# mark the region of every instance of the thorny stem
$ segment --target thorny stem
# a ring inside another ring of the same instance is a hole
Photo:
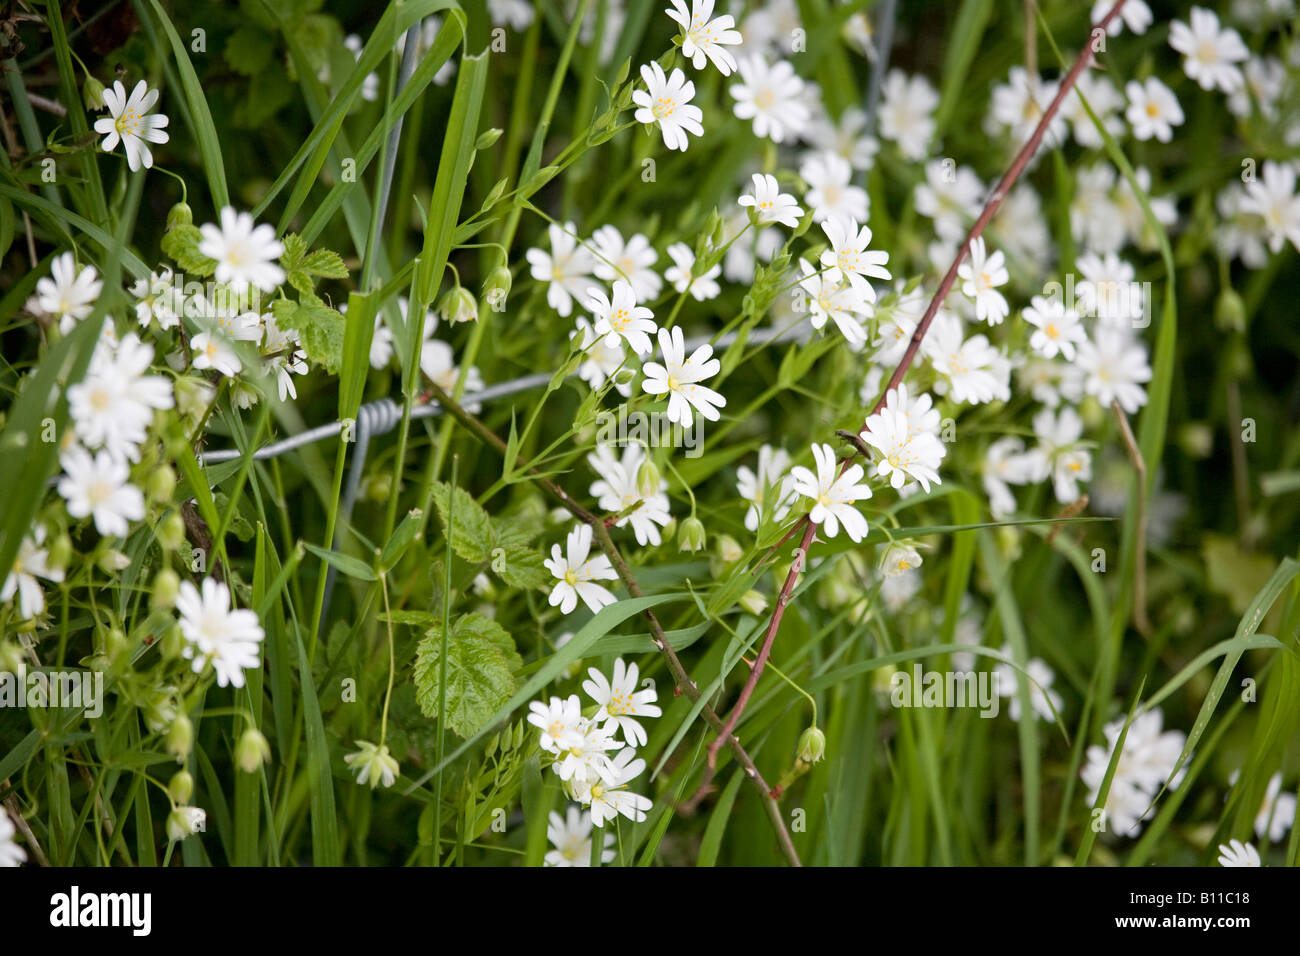
[[[517,458],[517,466],[575,517],[592,528],[594,540],[608,558],[632,598],[644,596],[634,575],[612,539],[604,520],[572,499],[562,487],[543,475],[529,462]],[[778,839],[782,851],[791,866],[802,866],[776,800],[771,796],[769,787],[747,752],[733,735],[721,733],[724,723],[711,706],[704,702],[700,712],[706,722],[724,739],[748,778],[759,793],[765,810]],[[702,694],[697,684],[687,673],[653,612],[646,609],[645,614],[655,647],[660,651],[679,691],[683,692],[694,702],[699,701]],[[502,453],[506,451],[507,443],[456,402],[436,384],[430,382],[429,391],[447,413],[484,443]]]
[[[1058,112],[1066,96],[1070,95],[1080,75],[1092,62],[1094,51],[1089,42],[1083,49],[1052,100],[1043,112],[1037,125],[988,199],[981,213],[968,232],[916,329],[906,350],[870,413],[874,415],[884,406],[887,395],[899,385],[907,372],[932,322],[956,281],[959,268],[975,238],[979,237],[998,210],[1002,202],[1038,150],[1049,125]],[[770,551],[775,552],[802,527],[801,549],[786,578],[770,619],[763,648],[725,725],[728,733],[736,726],[760,676],[784,613],[786,603],[806,560],[816,527],[805,514],[786,533]],[[1108,13],[1094,25],[1092,34],[1104,33],[1123,7],[1126,0],[1118,0]],[[855,456],[851,454],[839,460],[839,476],[844,474]],[[716,741],[708,747],[711,768],[719,745]],[[1138,601],[1139,613],[1145,624],[1145,611],[1142,601]],[[1144,537],[1144,528],[1139,528],[1139,544]]]

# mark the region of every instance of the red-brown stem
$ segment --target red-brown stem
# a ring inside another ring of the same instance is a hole
[[[970,229],[914,333],[905,352],[870,413],[874,415],[884,406],[888,393],[898,387],[909,368],[935,316],[955,283],[959,268],[973,240],[980,236],[999,208],[1003,200],[1036,153],[1051,122],[1094,56],[1090,42],[1083,49],[1070,71],[1061,82],[1059,90],[1043,113],[1038,124],[987,201],[981,213]],[[791,528],[772,550],[776,549],[793,535],[802,522],[808,522],[804,527],[801,553],[788,574],[769,623],[762,650],[724,726],[724,732],[708,748],[709,763],[712,767],[717,752],[737,724],[761,674],[782,619],[786,603],[808,554],[816,527],[806,515]],[[1104,32],[1123,7],[1126,0],[1119,0],[1093,28]],[[853,454],[840,459],[839,475],[843,475],[853,459]]]

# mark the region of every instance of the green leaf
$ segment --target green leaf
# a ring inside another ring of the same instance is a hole
[[[348,271],[340,255],[330,249],[320,248],[313,251],[302,260],[301,269],[311,275],[324,278],[343,279],[348,278]]]
[[[283,330],[296,330],[308,359],[312,364],[322,366],[332,374],[338,374],[342,365],[345,328],[345,317],[308,293],[299,304],[287,299],[280,299],[273,302],[272,309],[277,325]]]
[[[215,271],[216,261],[199,252],[198,248],[201,237],[200,229],[192,224],[184,224],[168,229],[161,241],[162,251],[178,264],[183,272],[199,276],[210,276]]]
[[[434,484],[433,501],[445,534],[448,524],[448,518],[451,506],[456,510],[452,524],[451,545],[456,554],[467,561],[476,562],[488,561],[492,557],[493,539],[492,522],[485,510],[466,492],[458,487],[453,491],[448,483],[439,481]]]
[[[509,634],[492,619],[471,612],[457,619],[446,636],[447,655],[446,670],[446,725],[460,736],[468,738],[487,726],[495,713],[520,688],[517,673],[522,668],[522,661]],[[443,636],[441,624],[428,629],[418,646],[414,675],[417,701],[426,717],[435,718],[439,712],[439,666]]]
[[[377,579],[374,570],[358,558],[327,550],[311,544],[304,542],[304,547],[313,554],[347,576],[367,581],[373,581]]]
[[[262,72],[269,66],[274,49],[274,39],[263,31],[251,26],[242,26],[229,37],[223,50],[223,57],[232,70],[244,76],[252,77]]]

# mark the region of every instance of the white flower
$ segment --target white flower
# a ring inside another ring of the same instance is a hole
[[[1096,316],[1103,326],[1121,327],[1142,317],[1145,309],[1145,302],[1141,285],[1135,281],[1135,271],[1132,265],[1122,259],[1114,252],[1106,252],[1103,256],[1088,252],[1078,256],[1076,266],[1083,279],[1076,284],[1075,290],[1080,312]]]
[[[1280,842],[1295,821],[1297,809],[1297,794],[1280,792],[1283,778],[1280,771],[1270,777],[1265,795],[1254,823],[1255,832],[1260,839],[1266,838],[1271,842]]]
[[[131,294],[139,300],[135,307],[138,322],[146,328],[156,321],[160,329],[167,330],[176,327],[184,310],[184,292],[172,284],[173,274],[170,268],[163,267],[161,273],[152,272],[148,279],[139,279],[131,287]]]
[[[739,60],[738,71],[742,83],[730,86],[729,91],[735,102],[734,115],[743,120],[752,119],[754,134],[759,137],[766,137],[777,143],[798,135],[810,120],[811,113],[800,97],[804,90],[804,82],[795,72],[791,64],[783,59],[769,65],[760,54],[752,54]]]
[[[423,344],[420,360],[420,367],[423,374],[447,393],[453,393],[460,376],[460,370],[454,360],[454,352],[450,344],[437,339],[426,339]],[[483,391],[484,385],[480,372],[477,367],[471,366],[466,374],[465,393],[466,399],[474,393]],[[476,413],[481,407],[477,402],[465,401],[465,408],[472,413]]]
[[[1261,177],[1245,185],[1246,194],[1240,205],[1242,211],[1260,216],[1268,236],[1268,246],[1276,254],[1288,240],[1300,251],[1300,196],[1296,192],[1296,169],[1290,164],[1266,160],[1263,164]]]
[[[1103,146],[1104,140],[1092,118],[1084,107],[1085,100],[1104,128],[1113,137],[1118,137],[1123,131],[1123,121],[1117,113],[1125,101],[1108,77],[1085,70],[1078,78],[1074,90],[1066,95],[1060,108],[1060,114],[1063,120],[1071,126],[1071,131],[1077,143],[1087,149],[1098,149]]]
[[[1078,482],[1091,480],[1091,456],[1088,450],[1078,446],[1083,430],[1083,423],[1075,410],[1066,406],[1056,416],[1051,409],[1043,409],[1034,416],[1033,427],[1041,445],[1030,453],[1032,480],[1044,478],[1050,474],[1058,501],[1064,504],[1073,502],[1079,498]]]
[[[1062,706],[1062,698],[1050,688],[1054,680],[1054,673],[1048,665],[1039,658],[1031,658],[1024,666],[1030,682],[1029,691],[1031,707],[1037,716],[1050,721],[1056,720]],[[999,696],[1010,699],[1009,713],[1012,720],[1020,720],[1021,710],[1018,689],[1019,671],[1009,664],[998,664],[993,671]],[[1013,655],[1009,644],[1004,644],[1001,650],[1003,656],[1010,659]]]
[[[1136,34],[1144,33],[1153,20],[1153,15],[1148,5],[1142,0],[1127,0],[1119,15],[1112,20],[1107,29],[1109,36],[1118,36],[1125,25]],[[1091,23],[1098,24],[1115,5],[1115,0],[1096,0],[1091,11]]]
[[[930,491],[930,482],[941,483],[937,469],[945,454],[944,445],[935,434],[927,430],[912,430],[908,414],[901,409],[887,406],[869,417],[861,434],[864,441],[879,451],[882,457],[876,464],[877,473],[881,478],[888,477],[893,488],[901,488],[909,477],[921,483],[926,492]]]
[[[884,548],[881,560],[881,571],[887,577],[896,576],[919,567],[923,563],[921,555],[915,548],[905,544],[893,543]]]
[[[851,540],[859,543],[868,532],[868,520],[854,507],[853,502],[871,497],[871,488],[860,482],[865,472],[860,464],[854,464],[837,477],[838,466],[832,446],[825,444],[813,444],[811,448],[817,469],[816,475],[806,467],[796,465],[791,472],[795,492],[816,502],[809,513],[811,522],[822,525],[828,537],[836,537],[841,523]]]
[[[543,750],[558,755],[572,735],[580,733],[585,723],[581,713],[581,701],[575,693],[566,698],[551,697],[547,705],[537,701],[530,702],[527,720],[541,731],[539,745]]]
[[[1027,141],[1033,133],[1047,108],[1058,92],[1058,83],[1045,80],[1036,74],[1030,75],[1022,66],[1012,66],[1009,72],[1008,83],[994,86],[986,130],[992,135],[1004,130],[1014,142],[1021,143]],[[1060,145],[1064,140],[1065,120],[1058,111],[1049,123],[1039,148]]]
[[[214,369],[226,376],[238,375],[242,368],[242,361],[234,350],[228,337],[219,332],[204,331],[194,336],[189,343],[194,351],[193,367],[199,370]]]
[[[140,490],[128,482],[128,467],[125,461],[101,450],[93,457],[83,448],[74,444],[62,453],[60,462],[65,473],[57,485],[58,494],[66,500],[69,515],[74,518],[92,516],[97,530],[103,536],[125,536],[129,530],[129,522],[142,519],[145,513],[143,496]]]
[[[94,129],[96,133],[105,134],[101,149],[108,151],[114,150],[120,139],[124,146],[130,171],[153,167],[153,158],[147,143],[166,143],[170,136],[164,130],[170,119],[164,114],[147,115],[159,98],[159,90],[149,90],[146,81],[140,79],[128,97],[124,85],[119,80],[103,91],[104,102],[112,115],[95,120]]]
[[[1283,63],[1274,57],[1263,57],[1253,56],[1245,63],[1243,85],[1228,97],[1228,109],[1236,116],[1248,119],[1257,103],[1261,115],[1271,120],[1276,119],[1278,110],[1278,101],[1284,91],[1287,80],[1287,71]]]
[[[700,345],[690,356],[686,358],[684,337],[680,327],[658,330],[658,338],[664,363],[648,362],[643,365],[644,379],[642,385],[645,392],[655,395],[669,395],[668,420],[690,429],[694,420],[692,407],[709,421],[718,421],[720,414],[717,409],[726,405],[725,396],[699,383],[717,374],[720,369],[720,361],[712,357],[712,347],[707,344]]]
[[[621,657],[614,662],[612,679],[607,680],[601,671],[594,667],[588,669],[590,679],[582,683],[583,690],[600,706],[592,720],[603,723],[605,732],[612,734],[615,728],[622,730],[625,743],[632,748],[644,746],[649,738],[636,717],[660,717],[662,712],[656,704],[657,694],[652,682],[650,687],[638,690],[638,668],[636,664],[625,665]]]
[[[487,0],[488,11],[493,25],[505,24],[518,32],[526,29],[533,23],[535,12],[532,3],[527,0]]]
[[[936,159],[927,163],[925,169],[926,180],[915,189],[915,208],[919,213],[932,219],[936,233],[940,238],[954,244],[960,243],[966,234],[967,224],[979,215],[984,186],[972,170],[965,166],[952,167],[950,160]]]
[[[372,368],[377,369],[384,369],[391,360],[394,352],[393,335],[384,320],[382,315],[375,315],[374,328],[369,353],[369,361]],[[342,303],[340,308],[341,312],[346,313],[346,303]]]
[[[623,340],[639,355],[646,355],[652,352],[653,346],[649,336],[656,331],[652,310],[636,304],[636,296],[629,282],[619,279],[614,282],[612,302],[601,289],[592,287],[587,289],[587,307],[595,319],[594,330],[598,335],[604,335],[607,346],[618,346]]]
[[[639,233],[634,235],[625,243],[617,228],[606,224],[592,235],[591,246],[596,255],[591,268],[595,276],[609,282],[622,278],[630,283],[639,303],[656,298],[662,289],[663,280],[652,268],[657,262],[658,256],[646,236]]]
[[[793,480],[788,473],[791,464],[789,456],[784,450],[764,444],[759,448],[757,474],[747,466],[741,466],[738,470],[737,491],[741,498],[750,503],[744,519],[745,527],[751,531],[757,531],[761,520],[780,522],[789,512],[794,493]]]
[[[0,808],[0,868],[11,867],[17,867],[27,859],[26,851],[18,845],[15,839],[16,827],[5,811]]]
[[[610,733],[594,721],[584,719],[559,741],[560,749],[557,760],[553,763],[552,768],[559,778],[569,784],[571,790],[589,786],[600,781],[612,782],[614,774],[607,752],[620,746]]]
[[[730,15],[713,18],[714,0],[692,0],[692,8],[689,14],[685,0],[670,0],[673,8],[665,11],[669,17],[682,27],[682,52],[697,70],[705,68],[706,62],[712,62],[723,76],[729,75],[736,67],[735,59],[724,45],[738,45],[743,41],[740,32],[734,29],[734,18]]]
[[[380,78],[377,73],[371,72],[364,78],[361,93],[363,101],[373,102],[378,99]],[[364,43],[360,36],[355,34],[350,34],[344,38],[344,45],[352,55],[355,61],[359,61],[364,51]],[[402,39],[406,36],[403,32]]]
[[[906,383],[901,383],[887,393],[884,407],[902,414],[907,424],[909,437],[926,432],[938,437],[942,426],[942,419],[938,410],[933,405],[933,400],[927,393],[911,396]]]
[[[1113,198],[1116,181],[1116,173],[1114,167],[1103,161],[1092,166],[1080,169],[1076,176],[1074,192],[1070,206],[1071,235],[1086,249],[1102,252],[1117,252],[1125,240],[1125,227]]]
[[[1232,93],[1242,85],[1243,78],[1240,70],[1235,64],[1248,58],[1249,51],[1236,31],[1229,28],[1221,29],[1218,17],[1210,10],[1194,6],[1190,10],[1190,26],[1177,19],[1170,24],[1169,45],[1184,56],[1183,68],[1188,77],[1197,82],[1204,90],[1219,89],[1226,93]]]
[[[165,828],[170,841],[179,841],[197,833],[204,832],[206,825],[206,812],[202,808],[191,806],[176,806],[169,814],[166,820]]]
[[[386,788],[392,786],[400,771],[399,762],[390,755],[387,745],[379,745],[363,740],[356,740],[355,744],[359,749],[355,752],[345,755],[344,760],[349,769],[357,773],[357,784],[362,785],[368,784],[373,789],[382,786]]]
[[[933,86],[922,76],[907,77],[901,70],[893,69],[886,78],[878,115],[880,135],[886,139],[895,142],[904,158],[915,161],[924,157],[935,130],[934,112],[939,103],[939,97]]]
[[[189,581],[182,581],[176,601],[181,633],[186,642],[182,652],[185,659],[193,659],[193,673],[200,673],[209,661],[213,666],[219,686],[243,687],[245,682],[244,670],[259,668],[259,645],[265,636],[255,611],[247,609],[232,608],[231,595],[226,585],[207,576],[202,582],[202,592]]]
[[[1087,337],[1077,312],[1067,308],[1056,298],[1049,299],[1038,295],[1032,297],[1030,306],[1023,310],[1024,319],[1037,329],[1030,337],[1030,347],[1049,360],[1059,354],[1067,361],[1074,361],[1076,352],[1076,344],[1086,341]]]
[[[935,370],[943,376],[950,399],[960,403],[981,404],[995,400],[999,390],[999,382],[993,371],[999,354],[981,333],[964,340],[961,320],[948,313],[940,312],[935,316],[928,334],[922,341],[922,349],[928,355]]]
[[[1162,715],[1159,709],[1138,714],[1129,728],[1105,804],[1108,829],[1122,836],[1136,836],[1140,830],[1140,823],[1154,813],[1151,802],[1176,765],[1186,740],[1185,735],[1177,731],[1162,732]],[[1090,790],[1086,800],[1094,806],[1125,719],[1121,717],[1102,728],[1108,746],[1092,745],[1087,750],[1087,762],[1081,771],[1081,777]],[[1182,771],[1168,782],[1169,788],[1176,788],[1184,775]]]
[[[547,832],[547,838],[555,848],[544,855],[544,865],[554,867],[590,867],[592,822],[590,813],[569,805],[563,818],[555,811],[549,812]],[[613,861],[616,855],[612,848],[615,840],[613,833],[605,833],[602,839],[601,862],[606,863]]]
[[[812,155],[806,159],[800,169],[800,176],[810,187],[804,199],[813,208],[813,221],[819,223],[833,217],[865,222],[869,211],[869,201],[866,191],[850,183],[852,168],[847,160],[837,154],[826,152]]]
[[[848,107],[840,115],[836,123],[823,110],[816,114],[803,136],[816,149],[806,158],[825,157],[828,153],[847,160],[853,169],[865,170],[870,167],[879,148],[879,143],[875,138],[864,133],[867,119],[865,111],[857,107]],[[867,213],[863,212],[858,218],[865,219]],[[801,172],[801,176],[807,181],[808,177]]]
[[[621,370],[626,360],[621,340],[616,337],[614,345],[609,343],[609,337],[597,333],[585,318],[579,317],[576,321],[576,329],[570,332],[570,339],[578,338],[578,345],[585,356],[577,371],[578,376],[594,390],[600,388]],[[615,379],[612,386],[626,398],[631,392],[631,379],[623,381]]]
[[[1135,138],[1142,141],[1154,138],[1163,143],[1169,142],[1172,137],[1172,127],[1182,125],[1184,116],[1177,98],[1159,79],[1153,76],[1146,79],[1144,83],[1129,80],[1125,89],[1129,103],[1125,117],[1131,127]]]
[[[659,489],[646,496],[639,487],[638,473],[646,455],[641,446],[633,443],[625,446],[621,460],[616,458],[609,444],[599,444],[594,453],[587,456],[587,461],[600,478],[590,486],[589,492],[598,498],[599,507],[613,514],[623,514],[613,526],[620,527],[630,524],[638,544],[658,546],[661,542],[660,527],[666,526],[671,519],[666,481],[661,479]]]
[[[589,525],[578,523],[567,535],[567,555],[562,552],[559,544],[552,545],[551,558],[543,562],[557,580],[549,596],[549,605],[560,607],[562,613],[567,615],[575,610],[579,597],[593,613],[607,605],[615,603],[616,599],[608,589],[594,582],[600,580],[617,580],[618,576],[607,556],[600,554],[589,557],[592,543],[592,531]]]
[[[106,340],[100,342],[94,354],[86,378],[68,389],[69,407],[78,437],[89,447],[103,447],[116,457],[139,462],[139,446],[146,439],[146,430],[153,419],[155,409],[166,409],[174,406],[171,382],[165,377],[145,374],[154,356],[154,347],[141,342],[134,332],[130,332],[114,347]]]
[[[279,399],[283,402],[297,397],[293,376],[307,374],[308,368],[305,351],[301,348],[298,333],[294,330],[280,330],[272,314],[268,313],[264,318],[265,330],[265,339],[262,346],[262,353],[267,359],[267,371],[276,373]]]
[[[835,282],[848,282],[858,294],[871,304],[875,302],[876,294],[867,278],[890,279],[891,275],[885,267],[890,256],[885,251],[867,251],[872,235],[870,228],[865,225],[859,227],[856,221],[831,218],[821,225],[831,247],[822,253],[820,260],[828,280]]]
[[[992,443],[986,451],[982,466],[982,484],[990,503],[990,512],[996,520],[1002,520],[1015,512],[1016,502],[1008,484],[1025,484],[1034,480],[1039,468],[1033,456],[1025,453],[1023,440],[1015,436],[1005,436]]]
[[[1227,845],[1219,845],[1219,854],[1218,861],[1222,867],[1262,867],[1261,859],[1257,849],[1251,843],[1244,843],[1236,839],[1231,839]]]
[[[792,228],[796,227],[804,211],[798,204],[794,196],[781,192],[776,178],[771,175],[756,173],[752,175],[753,191],[741,196],[738,201],[740,207],[753,207],[758,223],[763,224],[777,223]]]
[[[36,285],[36,301],[42,313],[58,319],[60,331],[66,334],[80,321],[91,314],[95,302],[102,290],[102,283],[95,268],[88,265],[79,270],[72,252],[66,252],[51,260],[51,276],[38,279]]]
[[[527,249],[525,256],[531,267],[531,275],[535,280],[548,283],[547,302],[563,318],[571,313],[573,299],[584,294],[590,285],[590,275],[595,261],[591,252],[576,239],[574,223],[568,222],[562,225],[550,224],[547,231],[551,248],[550,253],[534,248]]]
[[[1133,414],[1148,401],[1142,383],[1150,381],[1153,372],[1147,362],[1147,351],[1141,341],[1118,329],[1101,327],[1095,331],[1095,342],[1084,341],[1079,346],[1077,364],[1086,373],[1085,390],[1106,407],[1116,400],[1126,413]]]
[[[1144,249],[1154,249],[1156,244],[1155,235],[1148,224],[1145,212],[1126,177],[1118,183],[1113,198],[1114,206],[1125,235]],[[1177,220],[1176,202],[1171,198],[1151,195],[1151,173],[1144,167],[1137,167],[1134,171],[1139,188],[1148,193],[1150,208],[1157,222],[1167,227]]]
[[[678,293],[688,292],[698,301],[704,301],[717,297],[721,290],[716,278],[721,272],[721,265],[715,265],[700,275],[693,274],[696,260],[692,249],[682,241],[669,246],[666,251],[675,264],[665,271],[664,275]]]
[[[0,604],[9,602],[16,592],[19,596],[18,607],[21,617],[25,619],[34,618],[42,614],[45,608],[44,592],[36,578],[40,577],[56,583],[64,580],[63,569],[50,568],[48,564],[48,550],[42,547],[46,534],[44,525],[37,525],[30,536],[24,537],[21,542],[11,570],[6,574],[0,587]]]
[[[220,226],[210,223],[200,226],[201,238],[198,248],[199,253],[216,260],[215,278],[219,282],[228,283],[234,292],[242,293],[251,285],[264,292],[272,291],[285,281],[285,274],[276,261],[284,251],[282,243],[275,238],[275,230],[268,224],[256,225],[252,215],[227,206],[220,211]]]
[[[799,280],[799,287],[810,296],[809,307],[810,321],[814,328],[821,330],[828,318],[832,320],[854,350],[860,349],[866,340],[866,332],[856,313],[869,313],[871,306],[853,286],[830,278],[831,272],[838,272],[838,268],[825,270],[819,273],[807,260],[800,258],[799,265],[804,277]]]
[[[962,292],[974,301],[977,319],[988,322],[991,326],[1000,324],[1010,311],[1007,301],[995,288],[1009,282],[1009,274],[1005,266],[1005,258],[1000,249],[987,256],[983,237],[977,237],[971,241],[969,260],[961,263],[958,270],[959,277],[963,279]]]
[[[686,79],[682,70],[675,68],[667,78],[657,61],[640,67],[640,74],[648,90],[633,90],[632,99],[638,107],[633,116],[637,123],[658,124],[666,148],[686,151],[688,144],[688,134],[703,136],[702,109],[690,103],[696,93],[693,82]]]
[[[610,761],[608,778],[589,779],[574,787],[574,798],[584,805],[590,804],[593,824],[598,827],[621,814],[634,822],[640,822],[646,820],[646,812],[654,805],[650,799],[626,790],[625,786],[645,769],[645,761],[635,757],[635,752],[630,748],[625,748]]]
[[[1251,208],[1245,186],[1233,181],[1216,196],[1216,207],[1220,220],[1214,236],[1216,245],[1221,255],[1228,260],[1237,258],[1248,268],[1255,269],[1262,268],[1268,262],[1269,252],[1268,245],[1269,231],[1264,218]],[[1294,217],[1300,225],[1300,207]],[[1287,238],[1282,232],[1280,246]],[[1300,228],[1296,228],[1295,234],[1300,237]],[[1283,203],[1288,202],[1289,197],[1283,197]]]

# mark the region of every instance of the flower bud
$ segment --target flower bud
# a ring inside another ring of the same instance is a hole
[[[109,662],[116,662],[128,649],[128,640],[123,631],[115,627],[109,629],[104,636],[104,654]]]
[[[752,588],[744,594],[739,600],[740,606],[749,613],[754,615],[758,615],[763,613],[767,606],[767,599],[762,593]]]
[[[83,97],[87,110],[94,112],[103,109],[105,105],[104,95],[105,85],[93,76],[87,76],[83,84]]]
[[[16,644],[6,641],[0,643],[0,671],[15,674],[19,674],[24,665],[22,650]]]
[[[168,836],[171,841],[178,841],[196,833],[204,832],[206,824],[206,812],[201,808],[186,806],[178,806],[168,816],[166,826]]]
[[[504,311],[504,303],[512,287],[512,278],[510,270],[503,265],[494,269],[483,283],[482,292],[484,299],[494,311]]]
[[[478,304],[472,293],[460,286],[456,286],[445,294],[439,306],[439,313],[442,319],[450,324],[475,321],[478,317]]]
[[[174,774],[168,784],[167,790],[173,802],[178,805],[187,804],[193,794],[194,782],[191,774],[183,768]]]
[[[636,478],[638,493],[643,500],[648,500],[661,490],[661,476],[653,462],[647,459],[639,467]]]
[[[112,575],[126,569],[131,563],[131,559],[124,553],[115,549],[109,548],[100,555],[98,562],[99,567],[107,574]]]
[[[877,668],[872,673],[872,689],[877,692],[884,693],[890,692],[893,688],[893,675],[898,672],[896,665],[888,664]]]
[[[1214,316],[1216,326],[1220,332],[1243,332],[1246,327],[1246,311],[1243,299],[1233,288],[1224,288],[1218,297],[1216,302]]]
[[[263,763],[268,762],[271,757],[269,743],[265,737],[257,728],[250,725],[245,731],[237,744],[235,756],[237,764],[245,773],[255,773]]]
[[[382,504],[387,502],[392,492],[392,482],[391,475],[384,473],[379,473],[371,476],[367,481],[365,488],[365,495],[371,501]]]
[[[1184,452],[1190,457],[1198,459],[1208,458],[1212,451],[1214,441],[1212,429],[1205,422],[1188,422],[1181,428],[1179,435],[1179,441]]]
[[[153,469],[148,480],[147,491],[149,500],[156,502],[169,502],[176,486],[176,478],[175,473],[171,467],[164,463]]]
[[[170,568],[163,568],[155,576],[152,583],[151,608],[156,611],[167,611],[173,608],[179,592],[180,579],[178,574]]]
[[[183,649],[182,636],[178,624],[173,624],[164,630],[160,640],[160,653],[164,660],[176,660],[181,656]]]
[[[806,763],[815,763],[824,758],[826,743],[825,735],[816,725],[806,729],[799,739],[797,750],[798,759]]]
[[[179,202],[172,207],[167,216],[166,227],[169,230],[179,227],[193,224],[193,214],[191,209],[187,203]]]
[[[178,762],[183,762],[188,756],[191,750],[193,741],[193,728],[190,719],[184,714],[178,714],[169,728],[166,737],[166,750],[177,758]]]
[[[173,511],[157,526],[156,536],[161,546],[167,551],[177,551],[185,542],[185,529],[184,522],[178,511]]]
[[[46,564],[48,569],[61,571],[66,568],[73,552],[71,540],[66,533],[61,533],[54,540],[49,549]]]
[[[744,554],[744,550],[736,539],[730,535],[724,534],[717,539],[716,551],[720,560],[726,564],[730,564],[740,559]]]
[[[704,526],[698,518],[691,516],[684,520],[679,527],[677,537],[680,551],[696,552],[704,548],[706,540],[706,534]]]

